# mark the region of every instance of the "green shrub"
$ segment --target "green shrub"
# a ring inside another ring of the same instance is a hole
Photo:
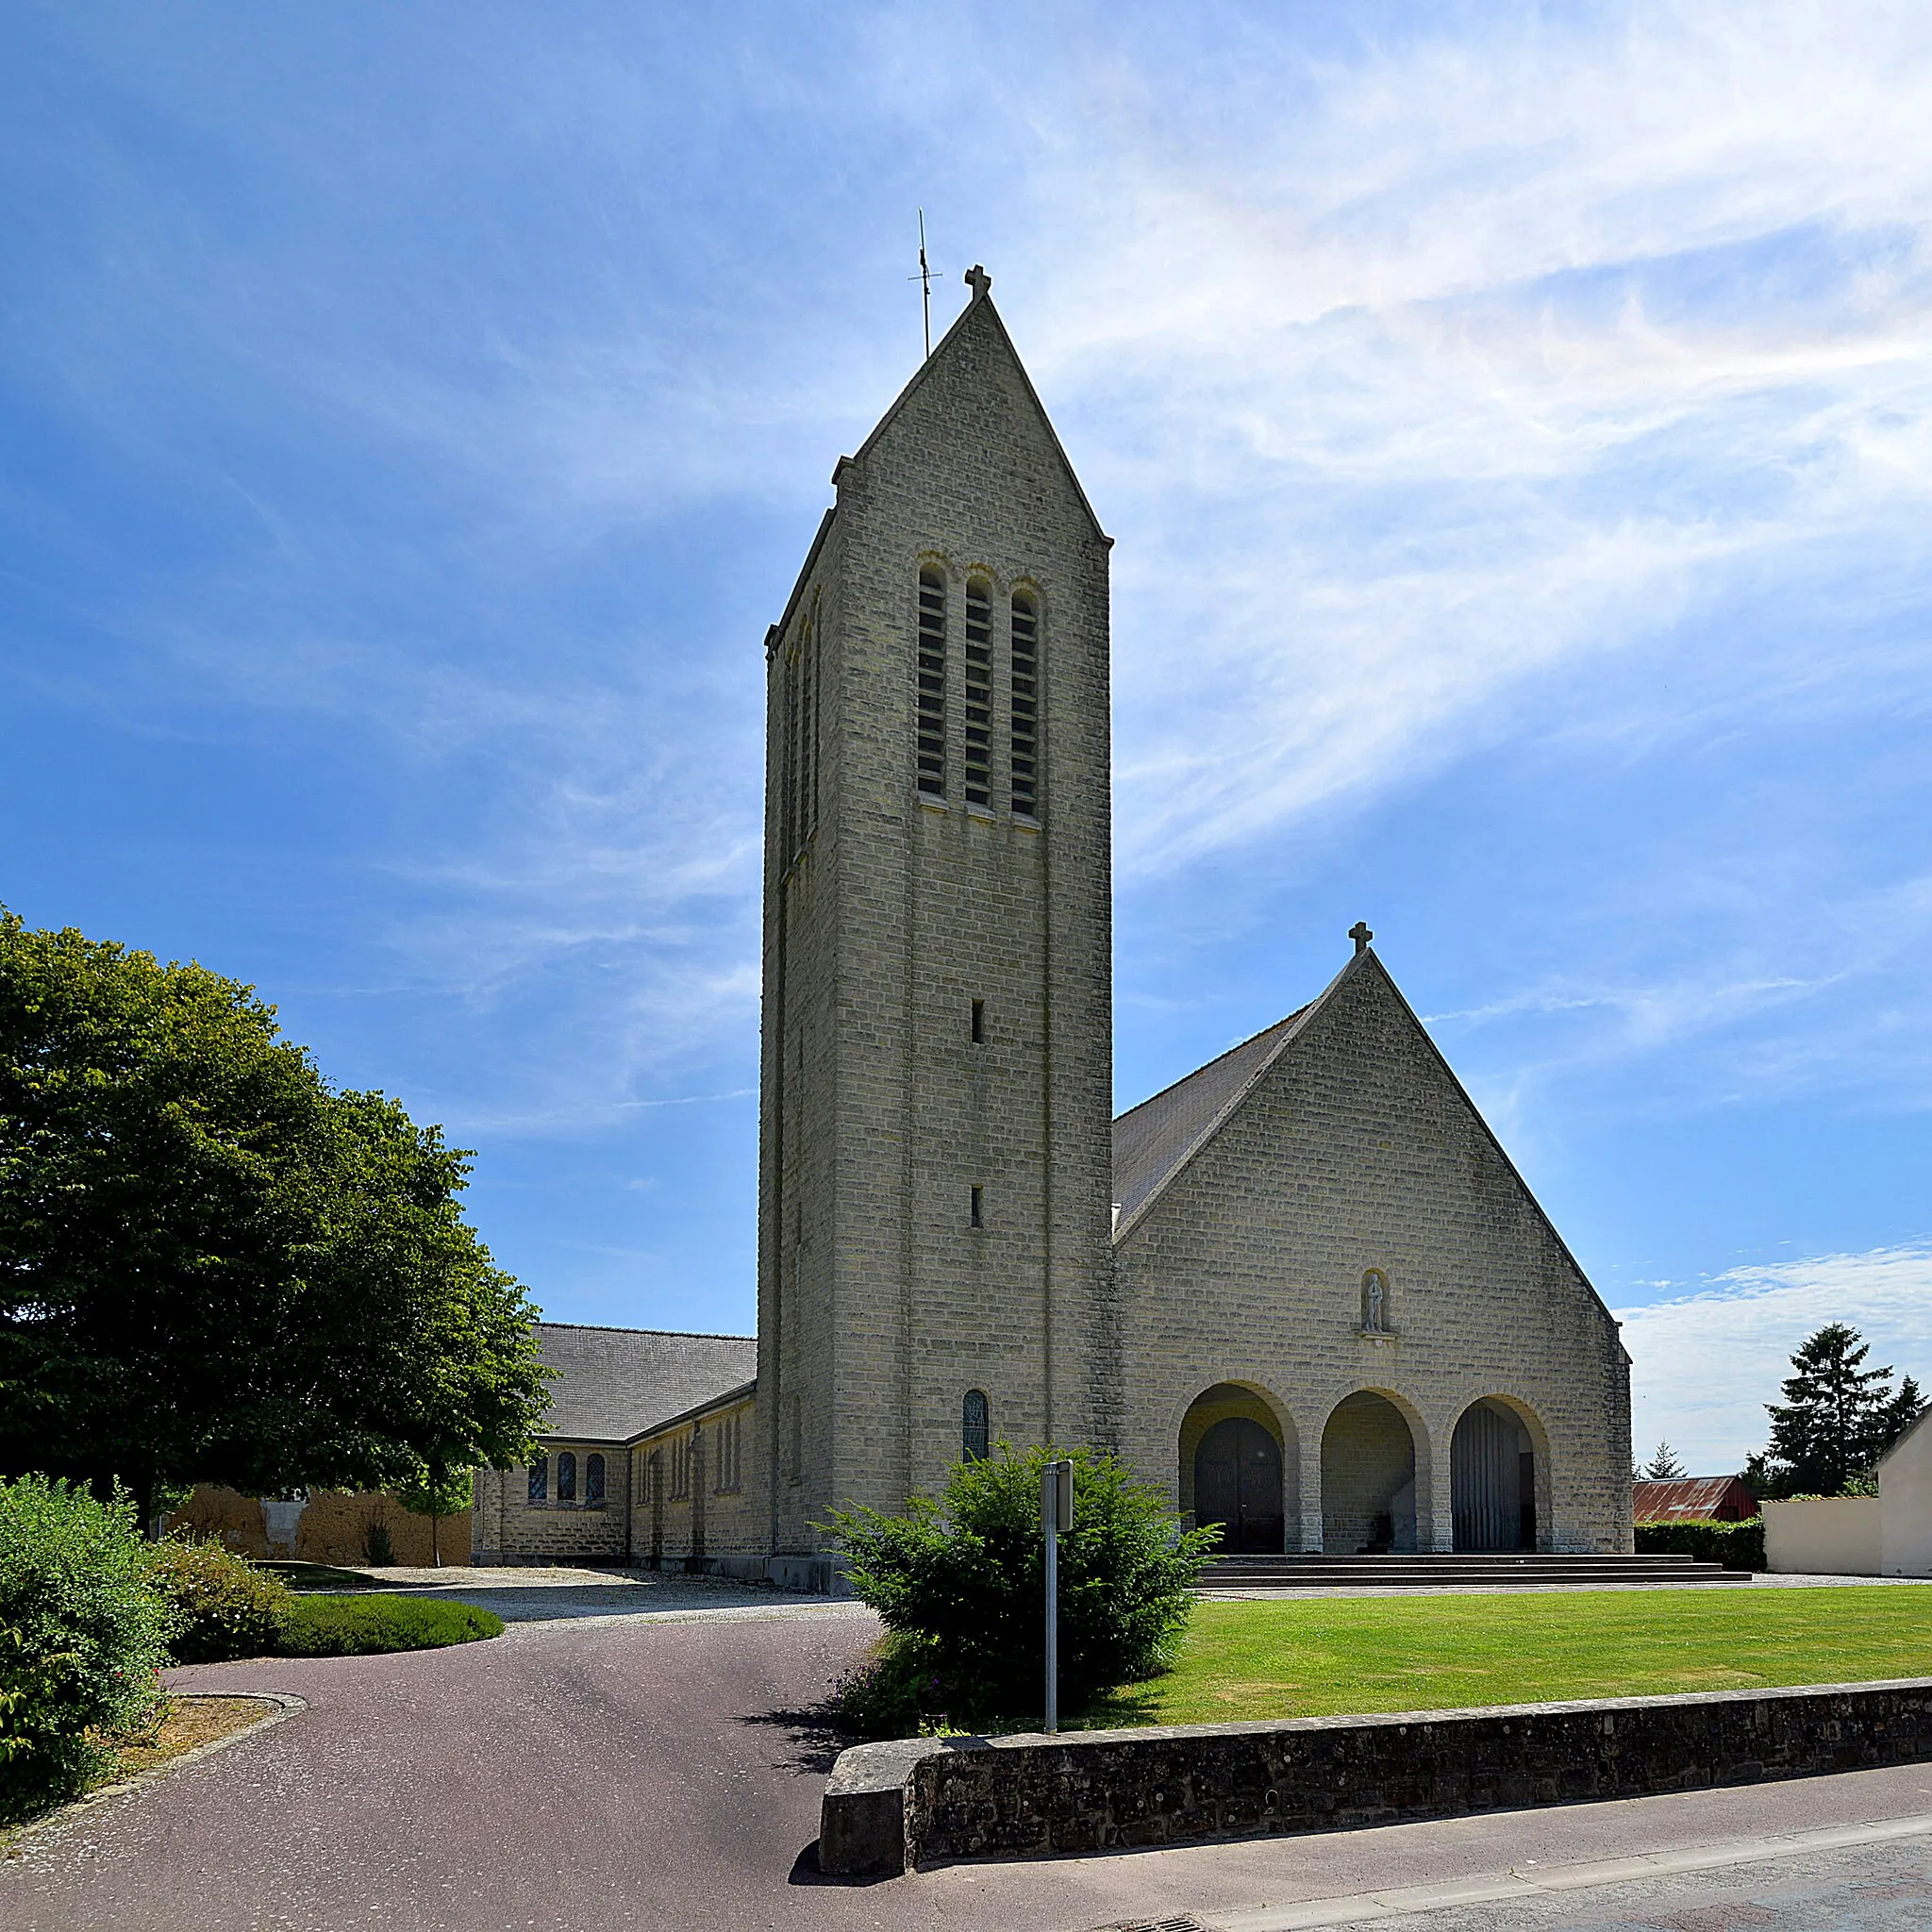
[[[441,1647],[501,1635],[504,1622],[490,1612],[464,1604],[379,1592],[364,1594],[316,1594],[296,1596],[282,1627],[279,1654],[294,1657],[354,1656]]]
[[[395,1562],[391,1535],[387,1522],[380,1517],[369,1523],[365,1532],[364,1544],[365,1560],[372,1567],[392,1567]]]
[[[1764,1525],[1761,1517],[1740,1522],[1696,1520],[1636,1524],[1636,1549],[1638,1555],[1681,1554],[1704,1560],[1716,1560],[1732,1569],[1763,1572],[1766,1568]]]
[[[835,1512],[825,1527],[836,1535],[851,1565],[849,1580],[857,1595],[878,1610],[889,1633],[876,1658],[835,1691],[839,1714],[852,1727],[877,1734],[946,1724],[985,1725],[1003,1720],[1037,1723],[1043,1683],[1043,1556],[1040,1484],[1047,1450],[1018,1453],[1003,1443],[991,1458],[956,1465],[939,1500],[915,1495],[900,1517],[867,1509]],[[1192,1609],[1191,1590],[1219,1529],[1183,1531],[1158,1493],[1110,1457],[1077,1451],[1074,1525],[1059,1540],[1059,1661],[1061,1704],[1071,1713],[1107,1688],[1152,1676],[1171,1663]]]
[[[160,1698],[157,1673],[167,1661],[173,1613],[149,1582],[147,1556],[131,1500],[119,1492],[106,1505],[82,1487],[30,1474],[0,1485],[0,1816],[16,1817],[75,1794],[114,1761],[102,1738],[140,1726],[150,1719]]]
[[[206,1663],[275,1654],[294,1594],[282,1580],[212,1541],[170,1540],[153,1546],[150,1557],[152,1580],[176,1614],[176,1628],[169,1648],[177,1664]]]

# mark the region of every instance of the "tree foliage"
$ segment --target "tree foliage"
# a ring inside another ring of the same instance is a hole
[[[43,1469],[131,1487],[146,1514],[164,1488],[206,1479],[265,1494],[305,1485],[371,1489],[431,1467],[514,1463],[546,1406],[529,1302],[460,1218],[468,1158],[380,1093],[333,1090],[250,989],[196,965],[171,964],[69,931],[36,931],[0,908],[0,1470]]]
[[[1017,1452],[1003,1442],[991,1457],[955,1465],[940,1499],[914,1495],[901,1516],[867,1509],[835,1512],[827,1523],[849,1560],[854,1593],[877,1609],[893,1640],[882,1668],[887,1713],[901,1691],[917,1707],[907,1717],[941,1710],[962,1723],[1024,1715],[1040,1708],[1043,1684],[1043,1538],[1040,1479],[1050,1450]],[[1059,1539],[1059,1684],[1069,1710],[1106,1688],[1148,1677],[1170,1664],[1192,1609],[1191,1591],[1219,1526],[1183,1532],[1158,1494],[1112,1457],[1075,1450],[1074,1524]]]
[[[425,1464],[410,1478],[398,1486],[397,1496],[404,1508],[413,1514],[429,1516],[432,1526],[432,1562],[440,1567],[440,1529],[441,1521],[472,1508],[474,1498],[474,1470],[467,1465],[452,1469],[431,1467]]]
[[[1639,1470],[1640,1479],[1658,1481],[1685,1479],[1690,1473],[1668,1441],[1659,1441],[1649,1461]]]
[[[1781,1385],[1785,1403],[1766,1406],[1773,1424],[1767,1451],[1749,1458],[1741,1478],[1758,1497],[1788,1497],[1794,1494],[1840,1495],[1863,1475],[1927,1407],[1912,1376],[1906,1375],[1894,1392],[1890,1385],[1892,1368],[1864,1368],[1870,1350],[1856,1328],[1835,1322],[1813,1334],[1790,1358],[1795,1373]]]

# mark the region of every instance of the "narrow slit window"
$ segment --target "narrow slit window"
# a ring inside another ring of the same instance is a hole
[[[1010,719],[1011,798],[1013,812],[1037,820],[1040,816],[1039,769],[1039,621],[1037,606],[1031,595],[1021,591],[1011,601],[1011,715]]]
[[[964,665],[964,800],[969,806],[991,807],[991,791],[992,666],[991,587],[983,582],[969,582],[966,591]]]
[[[919,578],[917,788],[921,794],[943,799],[946,788],[946,591],[943,577],[936,568],[922,569]]]
[[[973,1185],[970,1191],[970,1224],[976,1228],[984,1226],[984,1188],[979,1185]]]
[[[970,1462],[987,1459],[990,1453],[990,1418],[988,1398],[983,1391],[974,1389],[967,1391],[962,1402],[961,1438],[963,1459]]]
[[[973,1044],[985,1044],[985,1000],[976,998],[971,1001],[970,1036]]]

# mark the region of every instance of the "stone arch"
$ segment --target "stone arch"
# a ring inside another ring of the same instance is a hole
[[[1289,1409],[1267,1388],[1254,1381],[1228,1379],[1212,1384],[1191,1401],[1177,1422],[1178,1498],[1184,1520],[1191,1527],[1205,1520],[1223,1520],[1219,1514],[1203,1519],[1197,1509],[1197,1481],[1203,1473],[1202,1457],[1205,1445],[1211,1458],[1240,1447],[1241,1424],[1265,1431],[1273,1445],[1278,1497],[1271,1507],[1250,1504],[1224,1548],[1235,1545],[1280,1552],[1292,1534],[1301,1477],[1298,1435]],[[1251,1449],[1258,1446],[1251,1435],[1246,1439]],[[1239,1534],[1242,1524],[1249,1534]]]
[[[1474,1398],[1458,1413],[1451,1437],[1450,1489],[1456,1552],[1531,1551],[1552,1547],[1550,1517],[1552,1488],[1548,1435],[1534,1408],[1519,1397],[1493,1392]]]
[[[1429,1435],[1422,1414],[1406,1397],[1388,1388],[1365,1387],[1351,1391],[1333,1405],[1324,1424],[1320,1458],[1322,1549],[1330,1555],[1427,1550],[1434,1546]]]

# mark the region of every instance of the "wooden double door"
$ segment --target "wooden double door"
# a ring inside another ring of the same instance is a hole
[[[1219,1523],[1224,1526],[1221,1553],[1280,1553],[1283,1549],[1284,1516],[1281,1446],[1268,1427],[1247,1417],[1232,1417],[1214,1424],[1202,1438],[1194,1456],[1194,1514],[1197,1524]]]

